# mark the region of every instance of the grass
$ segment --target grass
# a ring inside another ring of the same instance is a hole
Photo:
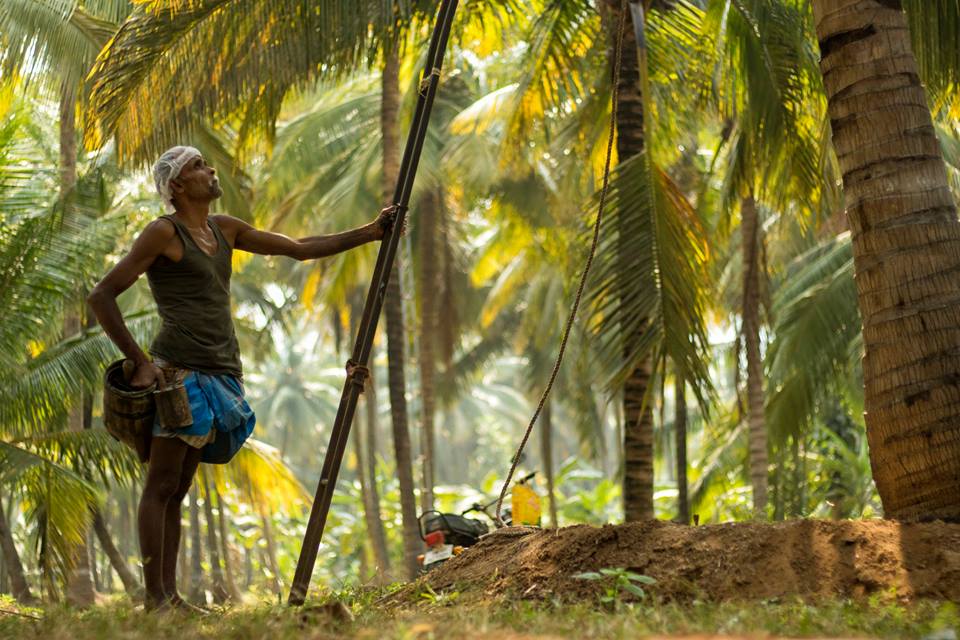
[[[207,617],[147,615],[123,599],[80,612],[58,607],[27,611],[42,617],[38,620],[0,613],[0,638],[43,638],[47,640],[101,640],[105,638],[175,640],[198,638],[214,640],[290,640],[350,637],[371,639],[492,638],[508,640],[520,632],[524,637],[553,636],[584,638],[634,638],[653,634],[674,635],[709,633],[812,637],[920,638],[930,640],[956,640],[960,624],[960,611],[954,603],[925,601],[902,605],[884,597],[860,601],[832,601],[812,605],[799,601],[747,603],[620,603],[616,611],[606,605],[504,600],[468,601],[456,592],[420,591],[386,607],[382,602],[383,591],[359,590],[335,594],[354,614],[353,622],[337,622],[322,611],[297,609],[263,603],[221,610]],[[0,609],[17,609],[11,601],[0,599]]]

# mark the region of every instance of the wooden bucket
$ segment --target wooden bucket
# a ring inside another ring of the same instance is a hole
[[[123,369],[124,360],[118,360],[107,367],[104,377],[103,415],[105,428],[113,437],[132,448],[136,451],[141,462],[146,462],[149,458],[149,450],[156,410],[153,395],[156,385],[141,389],[134,389],[127,384]]]
[[[164,429],[173,430],[183,428],[193,424],[193,420],[188,395],[183,382],[181,381],[163,388],[156,389],[153,393],[160,424]]]

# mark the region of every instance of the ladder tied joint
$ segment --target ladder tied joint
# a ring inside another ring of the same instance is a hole
[[[346,365],[347,375],[350,383],[360,388],[360,392],[362,393],[365,387],[366,381],[370,376],[369,368],[360,364],[351,358],[347,360]]]

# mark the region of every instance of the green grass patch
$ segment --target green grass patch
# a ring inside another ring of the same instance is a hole
[[[930,640],[955,640],[960,629],[960,613],[953,603],[926,601],[903,604],[880,598],[860,601],[832,601],[814,605],[798,601],[746,603],[661,603],[652,598],[639,602],[620,602],[615,609],[607,603],[576,604],[509,600],[483,601],[463,599],[455,589],[439,593],[423,590],[404,596],[402,602],[386,597],[388,591],[367,589],[334,594],[353,612],[353,621],[341,622],[322,611],[262,603],[217,610],[204,618],[177,614],[147,614],[124,599],[81,612],[59,607],[23,611],[41,616],[37,619],[0,613],[0,638],[43,638],[47,640],[102,640],[106,638],[173,640],[197,638],[216,640],[246,640],[264,638],[283,640],[347,637],[378,639],[399,638],[496,637],[508,632],[583,638],[633,638],[656,634],[679,635],[696,633],[755,634],[794,637],[924,638]],[[17,610],[10,600],[0,600],[1,609]]]

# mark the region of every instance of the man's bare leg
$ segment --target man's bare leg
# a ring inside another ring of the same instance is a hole
[[[177,563],[181,537],[182,502],[188,492],[195,474],[200,462],[201,450],[193,447],[188,447],[181,469],[179,484],[176,491],[167,504],[164,523],[164,530],[162,562],[162,581],[164,594],[167,599],[178,605],[184,601],[177,591],[176,582]]]
[[[162,573],[163,557],[164,532],[168,504],[179,488],[184,461],[190,447],[178,438],[153,437],[151,445],[151,452],[146,481],[138,511],[138,529],[146,592],[145,605],[148,609],[160,606],[166,601]]]

